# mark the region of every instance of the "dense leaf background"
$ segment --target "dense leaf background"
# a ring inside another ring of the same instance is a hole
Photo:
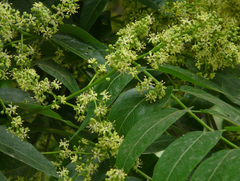
[[[38,38],[43,41],[41,47],[42,58],[32,64],[43,80],[46,76],[50,80],[58,79],[62,84],[62,89],[54,93],[58,95],[67,95],[69,104],[74,104],[77,96],[89,90],[89,84],[98,95],[105,90],[112,96],[106,103],[109,113],[105,116],[106,120],[112,122],[118,134],[125,137],[116,157],[104,158],[97,171],[92,176],[91,181],[100,181],[106,178],[106,172],[113,168],[121,169],[127,173],[126,181],[138,181],[150,179],[154,181],[183,181],[187,180],[196,181],[213,181],[217,180],[228,181],[238,181],[240,176],[240,152],[239,148],[240,130],[240,75],[239,66],[217,71],[214,79],[206,79],[196,74],[196,68],[189,60],[184,66],[162,65],[157,70],[149,71],[149,64],[143,64],[138,70],[138,77],[143,78],[144,74],[166,82],[166,94],[163,98],[152,103],[146,101],[145,95],[138,92],[135,87],[137,81],[130,75],[118,72],[107,65],[106,76],[96,75],[95,71],[85,62],[89,59],[95,58],[99,65],[106,63],[105,56],[109,54],[108,45],[116,42],[116,36],[112,29],[118,29],[118,25],[123,28],[125,22],[121,15],[122,11],[118,1],[100,0],[86,0],[77,2],[81,6],[76,14],[65,20],[63,25],[59,26],[58,32],[49,40]],[[97,117],[94,112],[97,103],[92,101],[88,104],[84,121],[80,123],[76,121],[73,109],[68,105],[63,105],[57,110],[51,110],[52,97],[48,95],[47,98],[49,105],[39,105],[34,101],[32,93],[17,88],[16,82],[9,80],[0,80],[0,98],[2,111],[10,104],[19,106],[19,113],[25,121],[23,126],[30,128],[30,138],[22,140],[6,130],[11,123],[11,119],[2,112],[0,119],[0,181],[7,181],[11,177],[16,180],[18,176],[22,176],[26,180],[35,180],[34,174],[39,173],[46,176],[41,178],[49,181],[61,180],[52,162],[58,159],[53,153],[59,152],[59,140],[66,138],[70,141],[70,147],[73,148],[82,137],[92,143],[85,148],[91,156],[91,150],[98,140],[98,135],[88,130],[89,119]],[[149,8],[155,13],[162,10],[160,6],[165,4],[165,0],[136,0],[143,5],[143,11]],[[29,13],[33,3],[38,1],[16,0],[9,0],[13,7],[19,10],[22,15],[24,11]],[[83,176],[77,174],[74,163],[64,162],[63,164],[69,171],[69,177],[76,181],[84,180]],[[60,47],[65,51],[62,65],[53,61],[55,51]],[[61,0],[43,0],[45,7],[58,4]],[[144,162],[136,169],[136,163],[139,158]],[[144,60],[140,58],[137,63],[141,64]],[[81,158],[83,162],[87,162],[87,158]],[[21,40],[20,35],[16,40]],[[146,51],[151,48],[147,47]]]

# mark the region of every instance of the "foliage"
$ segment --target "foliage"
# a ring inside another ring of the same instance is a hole
[[[223,1],[219,0],[185,0],[181,1],[163,0],[124,0],[120,1],[96,0],[20,0],[0,1],[0,104],[1,108],[0,127],[0,180],[27,180],[102,181],[130,181],[151,180],[155,181],[216,180],[239,180],[240,151],[239,147],[240,131],[240,76],[239,71],[240,51],[240,4],[238,0]],[[120,27],[115,37],[114,31]]]

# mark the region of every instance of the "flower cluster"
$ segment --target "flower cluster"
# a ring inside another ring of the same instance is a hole
[[[124,181],[126,176],[128,175],[122,170],[124,169],[111,169],[105,174],[109,177],[105,180],[108,181]]]
[[[85,112],[87,109],[87,107],[91,101],[94,103],[95,108],[94,112],[95,114],[95,118],[93,117],[91,118],[87,127],[91,133],[94,133],[98,135],[98,142],[94,143],[83,138],[78,141],[79,145],[73,145],[73,150],[69,150],[69,141],[65,139],[60,141],[60,145],[61,151],[59,155],[59,159],[70,159],[72,163],[76,164],[76,170],[78,174],[84,176],[84,181],[90,181],[92,175],[96,172],[99,165],[102,161],[111,157],[116,157],[119,147],[123,141],[123,137],[120,137],[116,131],[115,131],[113,123],[106,120],[106,114],[108,113],[108,109],[106,103],[110,98],[109,94],[106,89],[98,95],[92,88],[77,97],[76,104],[78,105],[73,105],[69,103],[66,105],[72,106],[76,112],[76,118],[80,121],[85,120]],[[65,180],[71,180],[68,175],[69,172],[65,169],[67,168],[61,166],[61,162],[55,162],[54,164],[59,170],[59,176]],[[90,152],[85,149],[91,144],[92,149]]]
[[[22,29],[28,32],[32,32],[39,35],[42,34],[46,38],[51,38],[53,34],[57,32],[58,25],[63,23],[63,18],[69,18],[70,15],[76,13],[79,7],[77,3],[75,3],[79,0],[61,0],[61,3],[57,7],[53,5],[52,7],[56,12],[55,14],[41,2],[35,2],[31,10],[32,14],[25,12],[21,15],[19,11],[12,8],[10,4],[3,2],[0,3],[0,21],[1,27],[0,34],[3,38],[5,42],[10,41],[17,35],[17,31],[15,27]]]
[[[165,95],[166,94],[165,91],[166,87],[165,87],[163,82],[161,81],[162,82],[157,81],[157,83],[153,83],[153,81],[152,77],[144,77],[144,80],[137,84],[137,91],[142,94],[143,93],[145,93],[146,99],[146,101],[154,102],[158,99],[162,99]],[[147,92],[147,93],[144,92],[148,91]]]
[[[115,68],[120,72],[122,73],[126,73],[130,74],[135,77],[138,72],[137,67],[133,67],[132,64],[137,60],[138,52],[141,51],[147,47],[144,46],[146,46],[143,40],[142,41],[143,38],[148,36],[149,30],[150,25],[154,22],[151,16],[146,16],[146,17],[140,20],[130,24],[126,26],[127,27],[122,29],[116,34],[120,36],[116,43],[113,45],[109,45],[109,47],[112,52],[108,55],[106,57],[107,63],[110,67]]]
[[[156,69],[163,64],[168,64],[180,66],[185,65],[187,60],[192,60],[198,70],[198,74],[206,78],[213,78],[217,70],[227,67],[233,67],[239,63],[240,57],[239,48],[240,50],[239,42],[240,38],[238,25],[240,24],[240,18],[236,15],[239,10],[238,1],[234,0],[223,2],[219,0],[207,1],[209,0],[202,0],[197,2],[193,1],[190,2],[186,0],[173,2],[171,1],[165,1],[165,5],[161,7],[159,12],[144,8],[144,6],[134,0],[128,3],[126,1],[123,5],[126,14],[128,14],[127,18],[135,19],[140,21],[143,15],[148,16],[146,12],[152,13],[152,15],[155,20],[150,29],[148,40],[155,48],[144,57],[152,68]],[[163,21],[156,21],[160,19]],[[160,29],[154,27],[161,27]]]
[[[25,91],[31,91],[34,93],[34,97],[36,101],[43,104],[46,97],[44,93],[49,93],[53,94],[51,90],[55,89],[59,90],[61,84],[59,81],[55,80],[52,82],[50,82],[48,78],[43,79],[45,80],[40,80],[39,81],[40,77],[36,72],[35,69],[30,69],[28,68],[21,70],[14,68],[12,71],[12,79],[17,81],[18,84],[21,89]]]
[[[4,113],[8,116],[11,121],[11,125],[9,126],[7,130],[11,132],[13,135],[17,136],[21,139],[24,140],[22,139],[28,138],[28,134],[26,134],[30,131],[28,127],[23,127],[23,122],[24,122],[21,117],[16,111],[19,106],[15,105],[12,105],[12,103],[7,106],[9,107],[2,106],[4,107],[4,110],[1,111],[1,114],[5,114]],[[0,100],[3,106],[4,105],[1,100]]]

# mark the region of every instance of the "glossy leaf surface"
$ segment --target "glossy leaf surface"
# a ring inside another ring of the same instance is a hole
[[[191,180],[192,181],[217,181],[221,180],[232,181],[238,181],[240,177],[240,166],[239,168],[240,162],[240,156],[239,158],[240,153],[240,149],[236,149],[228,150],[223,150],[216,153],[209,158],[204,161],[197,169],[194,174]]]
[[[146,101],[146,96],[139,93],[138,93],[136,89],[132,89],[125,92],[119,96],[119,97],[113,105],[110,111],[108,119],[113,122],[114,120],[116,125],[115,127],[119,134],[122,135],[126,135],[131,128],[132,128],[134,124],[138,122],[140,118],[144,116],[146,113],[150,112],[154,112],[161,109],[164,105],[169,99],[171,94],[172,88],[173,87],[168,87],[167,91],[166,89],[166,94],[163,99],[159,100],[153,103]]]
[[[58,29],[59,29],[58,33],[70,34],[75,36],[82,40],[83,41],[90,44],[94,46],[95,44],[95,48],[99,48],[101,47],[102,49],[106,49],[107,47],[103,44],[100,42],[90,34],[86,31],[78,27],[68,24],[63,24],[65,25],[60,25]]]
[[[159,159],[154,169],[153,177],[152,181],[173,181],[171,180],[185,181],[194,168],[204,157],[211,149],[217,143],[221,136],[221,131],[208,132],[204,132],[196,131],[195,132],[191,132],[183,136],[175,141],[167,148]]]
[[[152,142],[153,142],[177,120],[189,110],[179,110],[171,108],[167,108],[165,109],[160,110],[162,111],[149,112],[144,115],[132,128],[128,133],[124,139],[124,140],[119,149],[119,150],[116,162],[116,166],[119,168],[124,168],[125,172],[128,173],[136,160]]]
[[[73,53],[86,60],[90,59],[91,58],[96,58],[98,63],[103,64],[105,63],[105,60],[103,55],[92,45],[80,39],[75,36],[67,34],[55,34],[52,38],[52,40]]]
[[[37,64],[41,69],[55,78],[65,85],[71,92],[72,93],[74,93],[78,91],[79,89],[78,85],[74,77],[64,68],[63,67],[52,60],[45,60],[41,61],[38,61]]]
[[[24,163],[34,168],[50,175],[58,178],[58,175],[52,163],[47,159],[31,144],[27,142],[23,141],[19,138],[15,136],[13,137],[11,133],[7,133],[6,129],[8,129],[6,127],[2,126],[0,126],[0,151]]]

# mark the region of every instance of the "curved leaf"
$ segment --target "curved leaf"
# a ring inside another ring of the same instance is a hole
[[[153,142],[176,121],[183,115],[188,111],[188,109],[184,110],[179,110],[171,108],[168,108],[164,109],[160,110],[162,111],[149,112],[144,115],[132,128],[128,133],[125,138],[119,149],[119,150],[116,162],[116,166],[119,168],[124,168],[125,172],[128,173],[136,160],[151,143]]]
[[[110,0],[86,0],[84,4],[81,13],[80,24],[81,28],[82,28],[87,31],[91,28],[92,25],[97,19],[102,12],[105,6],[109,1]]]
[[[106,48],[107,50],[107,46],[104,44],[100,42],[95,38],[87,32],[84,30],[78,27],[68,24],[63,24],[65,25],[60,25],[58,29],[59,29],[58,33],[62,33],[69,34],[73,35],[77,37],[82,41],[92,46],[104,57],[107,55]]]
[[[56,63],[52,60],[44,60],[36,62],[39,67],[44,71],[60,81],[62,83],[72,92],[70,93],[74,93],[80,90],[77,83],[74,77],[64,68],[60,65]]]
[[[95,44],[98,48],[101,47],[102,49],[106,49],[107,48],[104,44],[100,42],[90,34],[86,31],[76,26],[75,26],[68,24],[63,24],[65,25],[61,25],[57,28],[59,29],[58,33],[62,33],[69,34],[73,35],[79,38],[83,41],[87,43],[89,43],[93,45],[94,46]]]
[[[160,66],[158,69],[163,72],[168,73],[181,79],[192,83],[196,85],[198,85],[206,88],[220,92],[222,92],[220,87],[216,84],[202,77],[201,77],[195,73],[193,73],[185,69],[174,66],[168,65],[162,65],[164,66]]]
[[[218,141],[221,136],[221,131],[208,132],[204,132],[196,131],[195,132],[191,132],[183,136],[175,141],[167,148],[159,159],[155,167],[152,180],[155,181],[161,180],[162,181],[173,181],[171,180],[185,181],[194,168],[204,157]]]
[[[0,151],[24,163],[36,169],[55,177],[58,178],[58,175],[53,164],[42,155],[34,146],[27,142],[23,141],[19,138],[15,136],[13,137],[12,133],[7,133],[6,129],[8,129],[6,127],[2,126],[0,126]]]
[[[218,152],[207,159],[200,165],[193,175],[191,181],[217,181],[221,180],[226,181],[239,181],[240,175],[240,166],[239,168],[240,162],[240,149],[235,149],[231,150],[223,150]]]
[[[73,53],[86,60],[90,59],[91,58],[96,58],[98,63],[100,64],[104,64],[105,63],[105,59],[103,55],[90,43],[88,43],[80,39],[75,36],[68,34],[55,34],[52,38],[52,40],[61,46],[67,49]]]
[[[171,94],[172,88],[173,87],[168,87],[166,91],[166,94],[164,98],[153,103],[146,101],[146,99],[145,95],[139,94],[136,89],[132,89],[121,94],[119,98],[117,100],[113,105],[110,111],[108,119],[113,122],[114,120],[116,125],[115,127],[119,134],[122,135],[126,135],[128,131],[132,128],[135,123],[148,112],[153,112],[161,109],[161,108],[169,99]]]
[[[163,72],[168,73],[179,78],[187,81],[192,83],[196,85],[202,86],[202,87],[216,91],[225,95],[233,102],[238,104],[239,101],[233,96],[231,92],[229,92],[224,86],[223,88],[219,86],[211,81],[199,76],[196,74],[189,71],[185,69],[180,68],[175,66],[168,65],[164,65],[160,67],[159,66],[159,70]],[[236,94],[238,94],[237,91]]]
[[[204,99],[217,105],[224,108],[223,112],[219,114],[220,115],[225,114],[224,118],[229,121],[236,125],[240,126],[240,119],[239,114],[240,116],[240,112],[237,108],[233,107],[229,104],[210,94],[204,91],[194,87],[186,86],[182,86],[180,89],[185,92],[193,95],[200,98]],[[217,111],[211,111],[213,113]],[[219,116],[218,115],[214,114],[217,116]],[[227,118],[229,119],[226,119]]]
[[[0,97],[4,103],[22,103],[27,102],[33,104],[35,104],[34,100],[31,97],[28,93],[20,89],[9,87],[2,87],[4,88],[0,88]]]

